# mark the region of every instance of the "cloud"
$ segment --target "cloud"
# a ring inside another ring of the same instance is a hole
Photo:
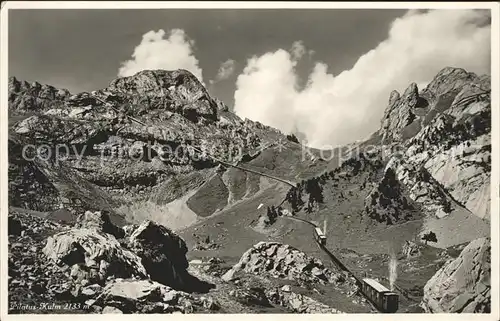
[[[131,60],[123,62],[118,72],[118,76],[123,77],[133,75],[140,71],[150,69],[163,69],[168,70],[185,69],[193,73],[203,83],[202,70],[199,66],[199,62],[193,54],[194,41],[188,38],[185,32],[181,29],[174,29],[170,31],[167,38],[163,37],[167,34],[161,29],[156,32],[152,30],[143,35],[141,43],[135,47]]]
[[[304,134],[311,146],[340,145],[365,138],[379,128],[381,118],[386,107],[390,92],[395,89],[401,92],[412,82],[419,84],[428,84],[440,70],[447,66],[460,67],[479,74],[490,73],[490,16],[488,11],[462,10],[444,10],[424,11],[414,10],[393,21],[386,39],[360,57],[352,68],[335,75],[328,73],[328,67],[325,63],[318,61],[308,76],[307,85],[302,89],[298,89],[298,76],[295,67],[305,51],[297,44],[289,51],[281,49],[248,59],[246,67],[237,79],[235,95],[235,111],[240,117],[249,118],[280,129],[285,132],[297,131]]]
[[[227,79],[234,73],[235,65],[235,61],[231,59],[228,59],[219,66],[218,72],[214,80],[210,80],[210,84],[213,84],[223,80]]]

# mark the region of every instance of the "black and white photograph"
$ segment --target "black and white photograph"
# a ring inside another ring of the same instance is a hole
[[[1,319],[107,314],[161,315],[168,314],[268,315],[283,319],[295,314],[344,314],[381,320],[402,316],[423,319],[434,313],[451,320],[464,314],[477,314],[481,320],[499,320],[498,216],[499,212],[499,54],[499,4],[495,2],[434,3],[402,2],[393,3],[279,2],[154,2],[4,1],[1,10],[1,230]]]

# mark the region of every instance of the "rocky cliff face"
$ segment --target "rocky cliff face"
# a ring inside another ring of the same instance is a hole
[[[248,120],[243,121],[228,111],[226,106],[219,100],[213,99],[194,76],[185,70],[170,71],[155,70],[139,72],[134,76],[116,79],[106,88],[90,93],[69,94],[49,86],[32,85],[10,78],[9,112],[15,121],[10,128],[9,152],[10,200],[12,205],[34,210],[49,211],[64,207],[76,213],[82,210],[108,210],[114,217],[130,213],[115,213],[117,208],[135,201],[166,203],[157,193],[175,180],[179,181],[178,191],[170,190],[176,196],[166,202],[172,201],[199,187],[201,178],[213,175],[217,164],[213,157],[231,163],[239,162],[249,153],[258,152],[258,147],[285,137],[277,131]],[[203,209],[192,202],[188,205],[196,215],[206,216],[213,213],[204,213]]]
[[[427,312],[436,313],[490,313],[491,309],[491,240],[488,238],[482,238],[470,242],[462,251],[458,257],[447,262],[427,283],[424,288],[424,297],[421,304],[422,308]]]
[[[426,190],[435,190],[441,196],[443,191],[449,195],[440,197],[441,209],[432,206],[439,217],[449,213],[446,198],[451,198],[479,217],[489,220],[490,212],[489,203],[489,193],[491,162],[491,125],[490,80],[489,76],[478,76],[458,68],[445,68],[420,92],[415,84],[411,84],[401,98],[396,92],[392,94],[382,122],[381,135],[383,144],[398,144],[403,146],[401,155],[405,163],[396,167],[398,172],[410,172],[403,167],[411,166],[422,172],[432,180],[424,182]],[[410,179],[403,179],[410,190],[422,190],[420,182]],[[425,199],[421,193],[414,194],[413,199]],[[411,176],[411,174],[402,174],[402,176]]]

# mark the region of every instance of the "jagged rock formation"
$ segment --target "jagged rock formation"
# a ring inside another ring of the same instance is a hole
[[[394,142],[405,145],[403,157],[410,168],[428,172],[428,176],[433,179],[434,190],[441,188],[451,197],[479,217],[489,219],[489,193],[491,162],[491,129],[490,76],[478,76],[462,69],[448,67],[439,72],[429,85],[419,93],[418,88],[412,83],[401,99],[397,93],[391,94],[390,102],[382,122],[381,134],[383,144]],[[417,182],[407,182],[407,189],[417,188]],[[446,215],[446,210],[434,208],[438,216]],[[444,207],[449,207],[444,200]]]
[[[489,220],[490,202],[489,190],[491,167],[491,125],[490,80],[489,76],[478,76],[458,68],[448,67],[439,72],[426,88],[420,91],[415,83],[410,84],[402,96],[395,91],[390,94],[389,104],[383,117],[381,127],[368,141],[359,143],[354,147],[355,151],[341,156],[346,160],[340,165],[348,177],[356,176],[362,168],[362,155],[366,154],[367,158],[374,159],[370,154],[378,155],[385,167],[382,177],[372,176],[364,186],[375,185],[365,199],[364,214],[374,220],[391,224],[417,219],[420,211],[428,218],[444,219],[458,209],[463,208],[482,219]],[[295,213],[307,202],[307,194],[312,198],[316,193],[320,202],[327,191],[313,193],[300,188],[290,190],[287,199]],[[336,180],[330,173],[323,173],[322,175],[310,178],[307,183],[321,191],[326,181]],[[308,206],[309,211],[317,211],[317,207]],[[339,195],[344,196],[341,190]]]
[[[413,82],[406,90],[402,96],[396,91],[391,92],[388,106],[383,117],[382,124],[382,131],[383,133],[382,138],[384,141],[389,140],[401,140],[405,137],[404,129],[408,129],[408,127],[416,117],[412,109],[417,107],[417,102],[421,102],[419,98],[417,85]]]
[[[424,288],[424,297],[421,303],[421,307],[427,312],[436,313],[490,313],[491,309],[491,240],[488,238],[480,238],[469,243],[462,251],[458,257],[447,262],[427,283]]]
[[[15,110],[21,112],[28,112],[50,108],[54,106],[59,106],[70,97],[69,91],[65,89],[57,89],[49,85],[42,85],[37,82],[29,83],[25,81],[19,81],[14,77],[10,77],[8,86],[9,94],[9,110]]]
[[[312,283],[334,283],[339,282],[342,277],[340,274],[336,274],[326,268],[321,261],[315,258],[309,257],[304,253],[288,245],[274,242],[259,242],[243,254],[239,262],[221,278],[227,281],[232,280],[238,272],[242,272],[261,274],[267,274],[273,277]]]

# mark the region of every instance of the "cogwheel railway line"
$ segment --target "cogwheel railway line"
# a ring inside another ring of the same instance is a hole
[[[345,272],[351,277],[355,278],[356,284],[360,290],[359,291],[371,306],[378,312],[386,313],[387,312],[391,313],[396,312],[399,304],[398,295],[395,293],[386,289],[376,281],[371,279],[360,279],[347,267],[327,248],[325,244],[320,243],[315,236],[316,243],[318,246],[330,259],[339,269]],[[318,228],[317,224],[300,218],[289,216],[282,216],[280,217],[305,223],[313,226],[316,232]],[[398,286],[395,286],[397,290],[404,294],[406,293]]]

